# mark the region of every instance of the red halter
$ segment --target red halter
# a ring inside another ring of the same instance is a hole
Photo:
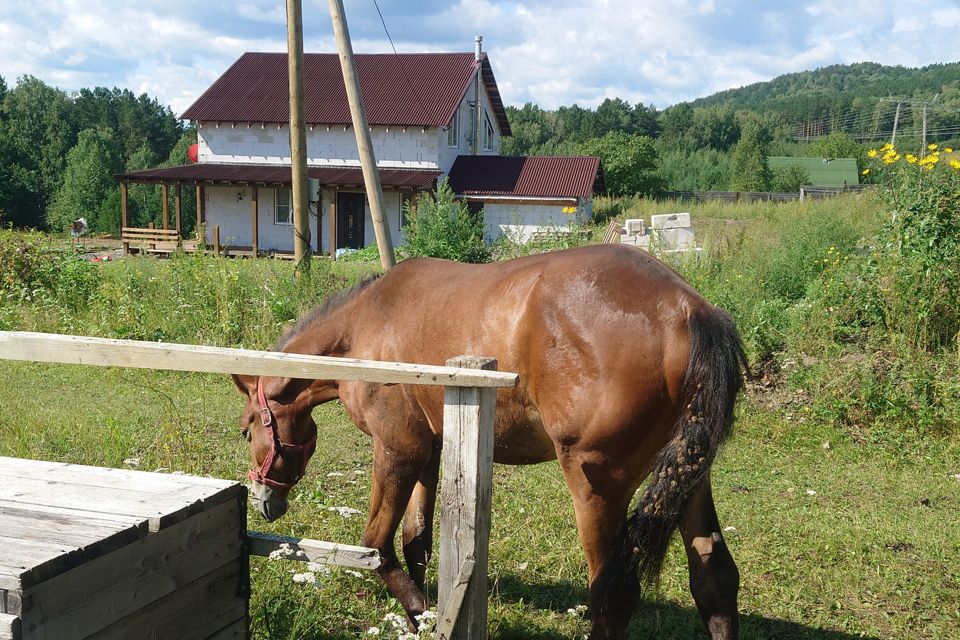
[[[316,434],[307,442],[300,444],[293,444],[285,443],[280,440],[275,417],[269,407],[263,391],[262,378],[258,378],[257,391],[261,421],[263,426],[271,430],[271,447],[259,469],[255,471],[251,469],[248,473],[248,479],[276,489],[289,489],[302,478],[305,473],[308,462],[315,450],[316,444]],[[300,466],[296,477],[292,483],[280,482],[269,478],[268,474],[279,451],[280,456],[286,459],[295,455],[301,457]]]

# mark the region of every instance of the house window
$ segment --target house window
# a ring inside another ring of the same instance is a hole
[[[447,145],[454,148],[459,147],[459,107],[453,117],[447,129]]]
[[[484,111],[485,119],[485,123],[483,135],[483,149],[490,152],[493,148],[494,134],[494,129],[490,120],[489,115],[485,109]]]
[[[275,189],[275,224],[280,225],[293,225],[293,208],[291,200],[291,189]]]

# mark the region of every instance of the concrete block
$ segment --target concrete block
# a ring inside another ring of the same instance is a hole
[[[664,214],[651,216],[651,228],[658,229],[691,228],[690,215],[687,211],[682,213]]]
[[[625,233],[631,236],[640,234],[641,235],[645,233],[645,224],[643,219],[626,219],[623,226]]]
[[[654,236],[660,247],[669,251],[691,249],[694,245],[694,235],[692,230],[683,228],[666,228],[654,230]]]

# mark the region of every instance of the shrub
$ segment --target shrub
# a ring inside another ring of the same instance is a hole
[[[491,256],[483,238],[483,216],[482,211],[475,214],[468,211],[466,204],[456,200],[448,183],[445,179],[438,186],[435,194],[425,194],[420,197],[415,213],[407,204],[405,210],[407,222],[403,229],[407,238],[402,253],[407,257],[433,257],[472,263],[487,262]]]
[[[876,258],[882,269],[881,288],[888,327],[904,336],[916,348],[933,351],[946,347],[956,348],[960,330],[960,159],[940,160],[952,156],[952,149],[941,150],[933,143],[924,159],[908,154],[902,156],[890,144],[868,153],[875,161],[880,193],[889,210],[889,216],[878,243],[880,250]]]

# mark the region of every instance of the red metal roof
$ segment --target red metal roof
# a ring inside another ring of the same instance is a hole
[[[483,195],[561,198],[586,197],[604,189],[600,158],[591,156],[571,157],[525,157],[471,156],[461,155],[456,159],[449,173],[449,183],[454,192],[464,195]]]
[[[422,53],[418,54],[356,54],[355,61],[368,121],[371,126],[445,126],[476,75],[478,66],[473,53]],[[289,98],[287,53],[249,53],[244,54],[182,114],[181,118],[198,121],[289,123]],[[351,124],[351,119],[339,57],[335,54],[304,54],[304,116],[307,124],[336,125]],[[480,71],[502,134],[511,135],[509,124],[489,61],[484,55]]]
[[[201,163],[136,171],[116,175],[115,179],[138,183],[168,183],[177,182],[195,184],[288,186],[292,183],[290,166],[276,166],[237,164]],[[388,188],[403,188],[432,189],[441,172],[433,170],[409,170],[380,168],[379,173],[382,186]],[[359,186],[364,184],[361,168],[330,168],[308,167],[308,177],[318,179],[322,185],[341,186]]]

